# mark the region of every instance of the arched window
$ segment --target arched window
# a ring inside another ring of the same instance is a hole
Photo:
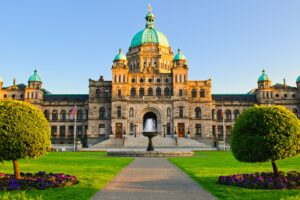
[[[226,116],[226,120],[230,121],[232,119],[231,112],[230,110],[226,110],[225,113]]]
[[[201,109],[198,107],[196,107],[195,110],[195,118],[201,118]]]
[[[96,96],[95,94],[96,98],[98,98],[100,97],[100,89],[97,89],[96,92]]]
[[[165,97],[166,96],[170,96],[170,90],[167,86],[164,90]]]
[[[217,113],[217,120],[223,120],[222,110],[218,110]]]
[[[212,109],[212,114],[211,112],[212,116],[213,121],[215,118],[215,109]]]
[[[110,97],[111,95],[111,94],[110,90],[106,89],[104,92],[104,97]]]
[[[67,117],[65,109],[64,111],[63,109],[60,113],[60,118],[62,121],[66,121]]]
[[[191,93],[192,97],[197,97],[197,93],[196,89],[192,89],[192,92]]]
[[[135,88],[131,88],[131,96],[136,96],[136,89]]]
[[[103,119],[107,116],[104,115],[106,115],[105,111],[106,113],[106,109],[104,107],[100,107],[99,112],[99,119]]]
[[[56,110],[55,109],[52,113],[52,121],[57,121],[58,119],[58,111]]]
[[[78,110],[77,115],[77,119],[78,121],[82,121],[83,119],[83,114],[82,110]]]
[[[139,91],[139,96],[142,96],[140,97],[144,96],[144,88],[140,88]]]
[[[50,114],[48,110],[45,110],[44,113],[45,118],[49,121],[50,118]]]
[[[205,91],[206,90],[202,89],[200,91],[200,97],[205,97]]]
[[[168,106],[167,111],[167,117],[171,117],[171,110]]]
[[[161,96],[161,89],[162,88],[158,87],[156,89],[156,96]]]
[[[132,108],[130,108],[129,113],[129,117],[132,118],[134,117],[134,109]]]
[[[238,118],[240,113],[239,110],[235,109],[237,110],[234,110],[234,119],[237,119]]]
[[[153,96],[153,89],[152,88],[148,88],[148,96]]]

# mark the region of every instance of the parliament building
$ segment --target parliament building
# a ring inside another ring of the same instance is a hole
[[[263,69],[257,81],[257,87],[245,94],[212,94],[212,80],[189,80],[189,72],[189,66],[186,58],[180,49],[173,52],[166,36],[155,28],[155,18],[150,7],[145,19],[147,24],[144,29],[136,33],[133,38],[126,54],[120,49],[114,58],[111,70],[112,75],[109,81],[102,76],[97,80],[89,80],[89,94],[76,95],[53,94],[43,88],[42,81],[36,70],[28,79],[28,84],[17,84],[15,79],[12,86],[4,87],[2,79],[0,79],[0,100],[11,98],[28,102],[40,107],[43,111],[50,124],[53,144],[65,144],[72,143],[74,128],[74,121],[70,119],[70,113],[73,107],[77,106],[77,136],[86,139],[87,143],[93,145],[105,140],[129,137],[142,137],[144,123],[147,118],[155,119],[157,130],[161,136],[171,138],[188,138],[214,146],[223,139],[224,134],[229,142],[232,128],[235,120],[242,111],[256,104],[277,105],[283,105],[300,117],[300,76],[295,75],[296,85],[290,86],[283,83],[272,84],[271,80]]]

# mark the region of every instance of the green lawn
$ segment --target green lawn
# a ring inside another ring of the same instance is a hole
[[[247,173],[272,171],[271,163],[255,164],[250,164],[238,162],[233,156],[231,152],[197,152],[194,157],[176,158],[170,158],[170,161],[180,168],[202,185],[202,187],[220,199],[234,199],[253,200],[258,199],[258,200],[295,199],[300,199],[300,190],[284,190],[280,191],[276,190],[261,190],[247,189],[229,186],[225,186],[217,184],[218,176],[225,175],[229,175],[239,173]],[[300,171],[300,156],[295,158],[289,158],[278,162],[279,171],[290,171],[295,170]]]
[[[119,171],[133,160],[132,158],[119,158],[107,157],[105,152],[53,152],[39,159],[33,160],[19,160],[20,170],[23,172],[35,172],[42,171],[58,173],[61,172],[68,174],[75,175],[79,181],[79,184],[63,188],[44,190],[33,190],[26,192],[28,196],[42,196],[43,199],[63,200],[64,199],[81,200],[88,199],[107,184]],[[12,162],[4,162],[3,166],[0,163],[0,172],[9,173],[13,173]],[[4,192],[0,192],[0,199]]]

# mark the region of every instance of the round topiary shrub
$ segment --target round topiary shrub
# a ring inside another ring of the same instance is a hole
[[[278,175],[278,170],[275,161],[281,159],[294,156],[298,154],[300,149],[300,120],[289,110],[282,106],[273,106],[269,107],[263,106],[255,106],[243,112],[237,120],[232,132],[231,146],[234,157],[238,160],[245,162],[262,162],[271,161],[273,169],[275,175]]]
[[[7,160],[13,160],[15,178],[18,179],[20,178],[20,172],[18,164],[18,159],[37,158],[43,155],[50,150],[50,127],[48,123],[41,110],[33,105],[21,101],[11,100],[0,101],[0,161]]]

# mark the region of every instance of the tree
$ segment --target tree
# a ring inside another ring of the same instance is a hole
[[[13,100],[5,100],[0,102],[0,161],[9,160],[13,161],[15,179],[20,179],[20,172],[18,164],[18,160],[20,159],[37,158],[43,155],[50,150],[50,128],[48,122],[40,109],[30,104],[24,102]]]
[[[269,107],[263,106],[255,106],[243,112],[237,120],[233,129],[232,133],[231,146],[233,154],[237,160],[245,162],[262,162],[271,161],[273,169],[275,175],[278,175],[278,169],[275,161],[278,160],[297,155],[300,149],[300,122],[294,114],[283,106],[273,106]]]

